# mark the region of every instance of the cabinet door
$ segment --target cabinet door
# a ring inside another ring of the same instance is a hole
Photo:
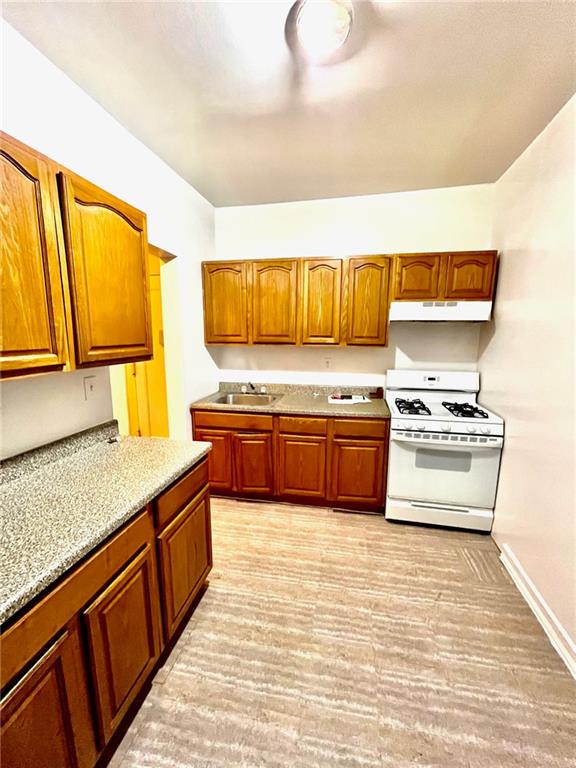
[[[233,483],[232,460],[232,433],[224,431],[200,430],[194,428],[194,438],[199,441],[204,441],[212,443],[212,448],[208,455],[209,478],[210,488],[214,490],[231,490]]]
[[[0,370],[4,376],[41,370],[61,370],[65,363],[65,320],[56,226],[56,212],[57,198],[55,179],[51,174],[47,164],[20,145],[2,135],[0,142],[0,156],[2,203],[0,207],[0,227],[2,274],[0,289],[1,299],[0,340]]]
[[[386,444],[382,441],[343,439],[334,439],[332,446],[331,464],[330,495],[331,500],[342,503],[361,504],[373,506],[382,506],[383,498],[385,459]]]
[[[189,503],[178,515],[158,536],[158,544],[165,637],[167,643],[185,615],[200,587],[206,578],[212,566],[211,525],[210,517],[209,494],[205,491]]]
[[[342,278],[342,261],[338,259],[331,260],[305,260],[301,263],[302,273],[302,290],[300,302],[302,322],[302,344],[339,344],[340,336]]]
[[[387,342],[389,300],[390,258],[383,256],[350,258],[348,262],[347,319],[347,345],[375,345],[384,346]]]
[[[63,205],[65,235],[76,351],[76,363],[79,367],[152,358],[152,338],[148,267],[148,250],[145,214],[132,207],[79,177],[59,174],[61,198]]]
[[[253,343],[296,343],[297,337],[296,311],[297,303],[297,275],[298,263],[295,259],[287,261],[260,261],[252,262],[253,329]]]
[[[279,434],[278,439],[278,495],[283,496],[288,496],[324,498],[326,494],[326,439],[322,437]]]
[[[441,278],[442,254],[402,254],[394,257],[394,280],[392,296],[393,300],[433,300],[441,298],[440,284]]]
[[[63,631],[50,647],[1,702],[0,762],[3,768],[89,768],[96,761],[96,750],[90,712],[88,706],[88,693],[79,634],[74,626]]]
[[[488,300],[492,298],[496,260],[496,252],[491,251],[487,252],[461,253],[448,254],[446,258],[446,278],[445,299],[465,299]]]
[[[272,457],[272,435],[268,433],[237,433],[233,435],[235,483],[235,490],[242,493],[271,495],[274,491],[273,482]]]
[[[109,585],[84,612],[86,623],[100,737],[103,746],[109,739],[136,697],[158,658],[160,650],[160,628],[158,595],[153,552],[149,543]]]
[[[217,262],[203,264],[204,319],[206,343],[249,343],[249,309],[248,262]]]

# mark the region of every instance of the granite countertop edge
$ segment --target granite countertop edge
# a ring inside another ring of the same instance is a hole
[[[39,569],[19,588],[15,588],[8,596],[0,600],[0,625],[4,625],[27,607],[30,602],[45,593],[57,581],[94,551],[141,511],[152,500],[182,475],[205,457],[211,449],[211,443],[197,441],[186,443],[182,441],[181,448],[193,450],[186,457],[175,461],[166,474],[143,488],[142,493],[132,496],[129,503],[113,511],[105,521],[100,523],[91,531],[69,546],[43,569]],[[64,466],[65,462],[79,459],[77,455],[63,459],[58,463]],[[148,440],[161,440],[167,443],[176,444],[180,442],[159,438],[152,438]],[[130,440],[141,441],[145,438],[126,438]],[[34,474],[44,473],[50,468],[46,468]],[[35,503],[32,497],[29,504]],[[120,443],[127,439],[121,438]]]
[[[275,402],[263,405],[249,404],[232,404],[217,402],[217,398],[227,393],[217,391],[190,404],[190,410],[213,410],[233,412],[245,412],[267,414],[299,414],[313,416],[344,416],[352,418],[373,418],[390,419],[390,412],[384,399],[375,399],[367,403],[360,403],[352,405],[344,401],[340,404],[327,404],[324,396],[285,394],[280,396]],[[296,402],[290,402],[292,398]]]

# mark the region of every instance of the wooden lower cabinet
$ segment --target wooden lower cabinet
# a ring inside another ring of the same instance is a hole
[[[92,768],[108,758],[109,741],[150,679],[165,646],[162,633],[162,614],[164,618],[166,643],[172,639],[212,567],[212,556],[207,466],[205,459],[179,478],[113,536],[57,582],[55,586],[30,604],[26,611],[2,628],[2,648],[0,718],[1,723],[0,756],[1,768]],[[161,589],[157,587],[159,565]]]
[[[364,504],[378,506],[383,504],[384,473],[385,467],[386,444],[382,441],[359,439],[345,439],[335,438],[332,445],[331,470],[330,499],[336,503],[349,504]]]
[[[324,498],[326,486],[326,438],[318,436],[304,435],[278,434],[278,495],[284,496]]]
[[[160,653],[160,620],[155,565],[152,548],[148,544],[143,551],[124,569],[84,612],[87,627],[90,661],[97,704],[99,734],[102,746],[108,741],[138,693],[153,667]]]
[[[272,455],[272,435],[268,433],[234,433],[233,438],[234,472],[235,482],[235,488],[239,493],[271,495],[274,491]]]
[[[211,528],[209,494],[205,489],[183,509],[166,527],[157,537],[161,584],[165,639],[167,643],[183,619],[212,566]]]
[[[215,490],[226,491],[233,490],[232,445],[232,432],[217,430],[194,430],[194,439],[212,443],[212,449],[209,454],[208,460],[209,472],[209,479],[210,487]]]
[[[74,623],[59,634],[20,681],[2,701],[1,712],[0,762],[3,768],[90,768],[96,760],[96,753],[88,695],[88,690],[78,627]]]

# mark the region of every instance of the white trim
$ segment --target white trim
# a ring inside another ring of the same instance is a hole
[[[492,301],[435,301],[391,301],[389,311],[389,321],[464,321],[471,322],[486,321],[490,319],[492,311]]]
[[[518,589],[544,630],[552,645],[567,667],[572,676],[576,679],[576,644],[571,638],[528,575],[509,545],[504,544],[500,555],[501,561]]]

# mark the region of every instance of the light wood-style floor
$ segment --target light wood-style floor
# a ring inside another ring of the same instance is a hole
[[[213,500],[214,566],[209,587],[113,759],[114,768],[218,768],[235,767],[346,768],[419,767],[450,768],[574,768],[576,764],[576,685],[500,564],[493,540],[483,535],[387,523],[382,517],[292,506]]]

